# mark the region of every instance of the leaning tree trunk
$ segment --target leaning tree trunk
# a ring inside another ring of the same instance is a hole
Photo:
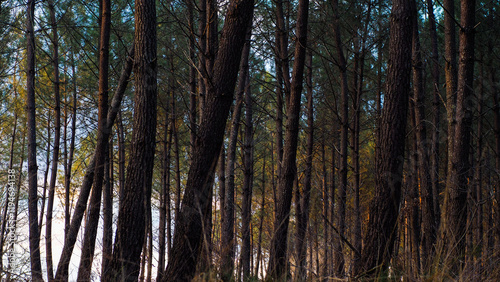
[[[370,205],[370,214],[362,252],[362,259],[365,272],[369,275],[373,275],[387,269],[389,265],[396,237],[401,193],[403,161],[408,104],[408,95],[410,88],[411,67],[412,19],[415,15],[410,1],[402,0],[394,0],[391,12],[390,23],[389,57],[385,96],[380,125],[380,143],[376,150],[377,160],[375,186],[375,195]]]
[[[285,144],[283,153],[282,170],[279,176],[278,189],[278,199],[277,208],[274,221],[274,230],[271,242],[271,246],[268,270],[267,274],[269,279],[284,279],[288,273],[287,264],[288,227],[293,190],[293,186],[297,171],[296,162],[296,154],[298,138],[302,84],[304,70],[307,40],[308,12],[309,0],[299,0],[298,14],[296,28],[297,39],[295,47],[295,57],[292,76],[292,83],[290,96],[287,108],[287,116],[285,136]]]
[[[190,280],[194,276],[201,251],[204,214],[212,199],[210,198],[214,174],[223,140],[226,122],[233,99],[233,94],[243,47],[245,40],[246,32],[253,14],[253,0],[234,0],[229,4],[221,37],[216,60],[214,64],[211,83],[207,85],[208,89],[196,141],[194,145],[191,163],[180,212],[176,219],[176,225],[171,256],[165,272],[164,281]]]
[[[157,80],[157,62],[156,51],[157,47],[156,32],[156,12],[155,1],[149,0],[135,0],[135,32],[134,79],[135,97],[133,133],[132,137],[130,159],[128,164],[123,196],[120,200],[118,219],[112,260],[110,270],[104,276],[106,281],[127,280],[136,280],[140,270],[140,257],[142,248],[144,244],[148,205],[151,195],[156,133]]]
[[[75,208],[65,241],[55,277],[55,281],[63,281],[67,280],[69,264],[77,238],[77,237],[86,208],[92,185],[94,175],[95,161],[95,157],[96,151],[94,151],[94,155],[91,159],[85,173],[80,190],[80,194],[76,204]],[[106,132],[111,132],[112,127],[119,112],[121,102],[127,86],[132,69],[134,47],[129,52],[124,66],[121,73],[117,88],[112,99],[111,106],[107,113]]]

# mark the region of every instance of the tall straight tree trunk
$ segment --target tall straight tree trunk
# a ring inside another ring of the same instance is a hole
[[[81,224],[87,205],[88,198],[89,198],[93,180],[95,168],[95,157],[96,151],[94,151],[94,155],[91,159],[87,168],[81,185],[80,192],[72,218],[62,251],[61,257],[59,261],[57,271],[55,277],[55,281],[63,281],[67,280],[69,263],[71,258]],[[107,117],[105,132],[111,132],[113,125],[120,110],[120,105],[127,86],[132,69],[133,63],[133,53],[134,48],[131,48],[121,73],[117,88],[115,91]]]
[[[440,88],[440,67],[439,62],[438,39],[434,9],[432,0],[427,0],[427,6],[429,21],[429,29],[431,40],[431,54],[432,68],[431,72],[433,85],[433,125],[434,129],[432,132],[432,141],[430,156],[430,169],[432,185],[432,192],[434,215],[436,222],[433,224],[437,234],[437,227],[439,226],[440,216],[440,207],[439,194],[441,189],[439,168],[440,158],[439,154],[440,138],[441,103]]]
[[[259,266],[264,263],[262,261],[261,263],[262,257],[262,234],[263,230],[264,216],[266,201],[266,154],[264,154],[262,167],[261,200],[260,207],[258,235],[257,249],[255,269],[255,277],[259,278]]]
[[[454,140],[455,135],[454,135],[456,104],[457,99],[456,95],[457,89],[457,73],[456,50],[455,4],[455,0],[443,0],[443,7],[445,10],[444,14],[445,42],[445,69],[446,91],[446,108],[448,125],[447,132],[448,136],[447,145],[447,164],[446,173],[448,174],[451,168],[451,157],[453,152]]]
[[[415,14],[410,1],[402,0],[394,0],[391,12],[390,23],[389,58],[386,85],[386,92],[380,126],[380,144],[376,149],[377,160],[375,184],[375,195],[370,205],[370,212],[362,255],[364,270],[367,274],[372,275],[386,270],[389,265],[397,233],[397,224],[401,195],[402,174],[408,104],[408,93],[410,88],[411,68],[412,18]]]
[[[334,31],[335,41],[338,59],[338,66],[341,78],[341,128],[340,151],[339,185],[338,190],[337,213],[338,236],[343,237],[345,232],[346,206],[347,186],[348,180],[347,176],[348,172],[348,166],[347,161],[348,155],[348,133],[349,129],[348,110],[348,95],[347,65],[342,46],[340,30],[339,13],[338,0],[332,0],[331,4],[334,15]],[[344,257],[342,247],[339,240],[336,239],[334,247],[334,261],[335,275],[341,278],[344,274]]]
[[[296,246],[297,258],[298,261],[295,275],[296,279],[300,281],[305,280],[307,276],[306,267],[307,252],[306,245],[306,236],[309,218],[309,212],[312,176],[312,165],[314,150],[314,110],[313,97],[312,74],[312,53],[308,51],[306,59],[307,75],[306,79],[307,91],[307,130],[306,158],[304,180],[302,193],[295,194],[298,202],[297,209],[297,222],[296,226],[297,232]],[[327,183],[323,183],[324,187],[327,187]],[[325,224],[325,229],[328,227]]]
[[[223,141],[226,122],[233,99],[233,93],[237,78],[238,70],[247,29],[250,24],[253,13],[253,0],[235,0],[230,2],[227,12],[216,59],[214,65],[211,83],[207,85],[208,91],[193,152],[181,209],[177,218],[172,251],[163,281],[189,280],[194,276],[200,255],[203,235],[203,221],[207,208],[211,202],[212,186],[215,169]]]
[[[162,172],[160,196],[159,223],[159,252],[157,281],[160,281],[163,277],[165,265],[165,254],[169,255],[171,246],[170,213],[170,151],[172,135],[172,123],[169,127],[169,121],[168,114],[165,114],[163,144],[162,149],[163,149],[162,162]]]
[[[64,180],[65,194],[65,239],[68,235],[70,224],[71,217],[70,212],[70,197],[71,177],[74,154],[76,134],[76,122],[77,100],[77,94],[76,73],[75,68],[74,53],[72,53],[71,62],[73,81],[73,92],[72,107],[71,128],[71,132],[69,154],[67,164],[65,164]]]
[[[471,101],[473,88],[474,50],[475,0],[463,0],[461,3],[461,26],[460,33],[458,83],[457,92],[456,124],[454,131],[454,144],[449,164],[451,165],[448,171],[443,210],[444,214],[441,223],[438,247],[442,248],[441,256],[445,259],[445,265],[453,276],[458,275],[463,266],[462,261],[465,254],[465,237],[467,217],[467,195],[469,187],[468,182],[470,166],[469,160],[472,119],[472,108]]]
[[[54,136],[53,153],[51,171],[51,175],[49,187],[49,192],[47,205],[46,224],[46,251],[47,273],[48,279],[49,281],[53,280],[54,275],[52,255],[52,217],[55,191],[55,187],[57,175],[59,158],[60,136],[61,126],[60,121],[61,117],[60,110],[60,95],[59,66],[58,37],[56,17],[54,7],[54,3],[48,0],[48,4],[52,31],[52,43],[53,49],[52,60],[54,71],[54,103],[55,101],[54,110],[55,115],[54,126],[55,132]]]
[[[38,171],[36,156],[36,113],[35,90],[35,47],[34,20],[35,1],[28,0],[27,5],[27,27],[26,31],[27,45],[27,100],[26,104],[28,133],[28,197],[29,229],[30,260],[31,274],[31,279],[36,282],[43,281],[42,275],[40,255],[40,235],[38,226],[37,197],[37,169]]]
[[[110,0],[101,0],[101,16],[99,49],[99,83],[98,106],[98,124],[97,141],[95,159],[95,168],[92,192],[88,209],[88,219],[85,227],[81,258],[79,267],[78,276],[78,281],[86,281],[90,280],[91,270],[95,248],[95,243],[100,215],[100,211],[105,171],[104,169],[108,144],[108,140],[111,134],[111,129],[107,130],[107,122],[109,86],[108,80],[109,66],[109,45],[111,18],[111,5]]]
[[[101,273],[107,272],[112,256],[112,248],[113,240],[112,242],[113,218],[113,189],[114,185],[113,176],[113,143],[109,142],[108,148],[106,150],[106,156],[104,170],[104,188],[102,192],[103,202],[103,231],[102,252]]]
[[[271,246],[268,270],[267,274],[269,279],[284,279],[288,275],[288,271],[287,267],[288,263],[287,253],[288,237],[288,227],[293,189],[293,184],[296,177],[297,170],[296,163],[296,155],[298,138],[302,84],[306,54],[309,0],[299,0],[296,30],[297,39],[295,47],[295,51],[291,90],[289,102],[287,108],[287,117],[285,135],[285,142],[283,154],[282,169],[278,184],[278,199],[277,208],[274,221],[274,230],[271,242]]]
[[[417,20],[418,13],[415,0],[412,0],[412,5],[414,5],[414,11],[416,14],[413,19],[412,53],[413,77],[413,94],[415,129],[418,169],[418,186],[420,191],[422,202],[422,259],[424,272],[427,270],[433,255],[433,247],[436,239],[436,235],[434,207],[432,185],[431,168],[430,163],[426,121],[425,108],[426,104],[424,91],[423,74],[423,67],[419,35],[418,18]]]
[[[246,281],[250,278],[251,267],[250,269],[251,255],[251,227],[252,211],[251,213],[254,173],[253,165],[254,161],[253,152],[254,148],[253,131],[253,105],[250,83],[250,77],[247,71],[245,98],[245,127],[244,150],[244,171],[242,207],[242,226],[241,228],[242,244],[241,258],[243,275],[243,280]],[[250,40],[251,35],[251,31],[249,28],[247,40]],[[248,42],[248,48],[250,47]],[[246,49],[245,52],[249,52]]]
[[[47,138],[46,157],[45,162],[46,168],[44,174],[44,176],[41,200],[42,200],[40,211],[39,221],[38,226],[40,235],[43,224],[43,220],[45,209],[45,203],[47,199],[47,194],[48,176],[50,164],[51,142],[50,144],[51,134],[51,116],[49,115],[47,119]]]
[[[156,126],[157,86],[157,58],[156,11],[155,2],[151,0],[135,0],[135,32],[134,79],[135,97],[133,133],[131,147],[130,160],[127,167],[127,173],[124,188],[123,197],[120,201],[116,235],[110,271],[104,276],[106,281],[115,281],[134,280],[138,278],[140,267],[140,254],[144,243],[148,205],[151,199],[151,191],[155,148]]]

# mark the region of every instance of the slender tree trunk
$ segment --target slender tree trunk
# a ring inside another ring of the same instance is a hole
[[[113,144],[111,140],[106,151],[106,155],[104,171],[105,172],[104,179],[104,188],[102,192],[103,202],[103,233],[102,252],[101,273],[105,273],[108,269],[112,256],[112,248],[113,240],[112,242],[113,218],[113,189],[114,185],[113,176]]]
[[[435,15],[432,0],[427,0],[427,5],[429,20],[429,26],[431,39],[432,53],[431,52],[432,70],[431,72],[433,84],[433,125],[434,129],[432,132],[432,142],[430,158],[430,167],[432,186],[432,194],[435,220],[434,227],[437,234],[437,227],[439,226],[440,216],[440,206],[439,195],[441,190],[439,168],[440,158],[439,154],[440,138],[441,102],[440,89],[440,67],[439,63],[438,40]]]
[[[433,248],[436,238],[435,218],[434,209],[430,160],[429,156],[430,146],[427,135],[426,117],[425,110],[426,103],[425,99],[423,77],[423,67],[420,44],[418,21],[417,17],[418,13],[415,0],[411,0],[414,7],[414,11],[416,14],[413,19],[412,53],[413,77],[413,99],[415,115],[415,129],[418,169],[418,188],[419,186],[422,202],[422,262],[423,270],[427,271],[434,253]]]
[[[28,124],[28,175],[29,179],[28,184],[28,197],[29,201],[28,205],[29,219],[29,235],[30,255],[31,277],[33,281],[43,281],[42,275],[40,255],[40,235],[38,227],[37,197],[37,169],[38,171],[36,156],[36,113],[35,90],[35,44],[34,23],[35,1],[28,0],[27,5],[27,27],[26,31],[27,43],[27,99],[26,107]]]
[[[38,224],[39,232],[41,235],[41,231],[43,224],[43,219],[45,212],[45,203],[47,199],[47,194],[48,178],[50,163],[51,143],[50,145],[51,133],[52,130],[51,125],[51,117],[52,116],[48,115],[47,122],[47,138],[46,157],[45,162],[46,168],[44,174],[42,193],[41,199],[42,201],[40,209],[39,223]]]
[[[108,146],[108,141],[111,134],[111,129],[107,130],[108,96],[109,82],[108,84],[109,62],[109,44],[111,20],[111,5],[110,0],[102,0],[101,5],[101,26],[99,46],[100,46],[99,61],[99,83],[98,106],[98,126],[97,141],[95,159],[95,168],[92,193],[88,209],[88,219],[86,223],[83,242],[81,259],[78,274],[77,281],[86,281],[90,280],[91,270],[95,248],[95,243],[100,215],[100,211],[103,189],[102,190],[105,172],[106,150]]]
[[[474,48],[475,0],[465,0],[461,2],[461,20],[460,41],[459,54],[460,52],[459,64],[457,94],[456,123],[454,129],[454,145],[450,157],[448,175],[445,192],[444,208],[444,213],[440,228],[440,236],[438,244],[442,251],[441,256],[445,261],[445,265],[453,276],[458,275],[463,266],[462,263],[465,253],[465,237],[467,217],[467,195],[469,187],[468,182],[470,166],[469,156],[470,150],[470,140],[472,121],[472,108],[471,101],[473,88]]]
[[[244,172],[242,206],[242,226],[241,230],[242,242],[242,249],[241,256],[243,275],[243,280],[247,281],[250,277],[251,270],[250,266],[251,258],[251,231],[250,233],[252,215],[251,211],[254,175],[254,167],[253,169],[254,157],[253,120],[253,104],[250,83],[250,76],[248,72],[248,61],[246,59],[247,64],[246,77],[244,80],[246,81],[245,88],[245,127],[244,150]],[[248,60],[250,47],[251,29],[249,28],[247,32],[247,42],[244,48],[244,55]]]
[[[285,135],[285,145],[284,147],[282,172],[279,177],[278,188],[279,193],[276,213],[274,221],[274,230],[271,245],[269,264],[267,274],[270,279],[285,279],[288,275],[288,262],[287,253],[288,227],[292,196],[293,192],[293,183],[296,177],[297,170],[296,163],[296,153],[298,141],[298,135],[300,111],[300,103],[302,88],[302,81],[304,70],[307,41],[307,35],[309,0],[300,0],[299,3],[296,30],[297,39],[295,47],[295,56],[290,97],[287,109],[287,117]]]
[[[61,127],[60,122],[60,95],[59,66],[58,37],[56,17],[54,9],[54,4],[52,1],[48,1],[52,33],[53,56],[52,60],[54,71],[54,103],[55,101],[54,110],[55,115],[54,126],[55,132],[54,139],[52,163],[47,206],[46,223],[46,251],[47,273],[48,279],[49,281],[53,280],[54,276],[52,253],[52,217],[55,192],[55,187],[57,175],[59,158],[60,136]]]
[[[348,166],[347,161],[348,155],[348,133],[349,129],[348,108],[349,101],[348,100],[349,93],[348,92],[347,65],[342,46],[340,30],[338,0],[332,0],[331,3],[334,15],[334,27],[333,29],[338,59],[338,66],[340,71],[341,81],[341,128],[340,155],[339,182],[337,209],[337,216],[338,236],[343,237],[345,232],[347,186],[348,180],[347,176],[348,172]],[[339,240],[335,240],[334,251],[334,261],[335,275],[338,277],[344,277],[344,257],[342,247]]]
[[[454,135],[456,105],[457,99],[456,95],[457,89],[457,73],[456,50],[455,4],[455,0],[444,0],[443,3],[444,13],[445,43],[445,69],[446,91],[446,108],[448,125],[447,132],[448,136],[447,147],[447,166],[446,173],[448,174],[451,168],[451,158],[453,151],[454,141],[455,133]]]
[[[295,194],[299,204],[297,208],[297,232],[296,247],[297,257],[296,280],[301,281],[305,280],[307,278],[306,265],[307,252],[306,245],[306,236],[309,217],[309,212],[312,175],[312,165],[314,150],[314,113],[313,96],[312,73],[312,53],[308,51],[306,59],[307,77],[306,75],[307,95],[307,130],[306,159],[303,189],[302,193]],[[328,187],[326,182],[323,182],[324,187]],[[328,196],[328,192],[324,194]],[[327,249],[327,245],[325,245],[325,249]],[[325,231],[327,227],[326,224],[325,227]]]
[[[266,154],[264,154],[262,168],[261,199],[260,208],[261,206],[259,217],[259,227],[257,249],[256,257],[255,272],[255,277],[259,278],[259,266],[261,265],[262,255],[262,238],[264,218],[265,209],[266,201]],[[262,264],[263,266],[263,261]]]
[[[247,30],[253,14],[253,0],[236,0],[230,2],[227,12],[217,55],[213,69],[212,83],[208,86],[208,91],[192,156],[192,160],[189,171],[182,205],[179,215],[176,219],[176,224],[172,254],[165,272],[164,281],[189,280],[194,276],[201,251],[204,213],[211,202],[211,194],[214,172],[221,149],[227,118],[233,99],[233,93],[236,82],[239,64]]]
[[[391,12],[390,25],[389,60],[386,85],[386,94],[384,98],[384,106],[382,110],[380,134],[380,144],[376,149],[377,160],[375,186],[375,195],[370,205],[370,214],[362,254],[364,270],[370,275],[386,270],[389,265],[398,229],[397,224],[401,194],[402,174],[408,102],[408,96],[411,74],[411,54],[412,18],[415,14],[410,1],[394,0]]]
[[[169,254],[171,246],[170,233],[171,235],[170,224],[170,172],[170,151],[172,135],[171,133],[172,123],[169,127],[169,121],[168,114],[165,114],[164,133],[163,139],[162,171],[160,198],[159,221],[159,252],[157,281],[161,280],[163,276],[165,267],[165,253]],[[165,231],[168,224],[167,232]]]

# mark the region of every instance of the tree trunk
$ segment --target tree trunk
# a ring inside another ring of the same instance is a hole
[[[447,166],[446,173],[448,174],[451,168],[451,158],[453,151],[454,141],[455,133],[454,135],[456,105],[457,97],[456,98],[457,84],[457,73],[456,52],[455,9],[455,0],[444,0],[443,3],[444,13],[445,43],[445,69],[446,91],[446,108],[448,124],[447,132],[448,136],[447,145]]]
[[[297,222],[296,227],[297,231],[296,247],[297,257],[296,280],[303,281],[307,278],[306,265],[307,252],[306,245],[306,236],[309,217],[309,212],[312,175],[312,165],[314,150],[314,113],[313,96],[312,73],[312,53],[308,51],[306,59],[307,75],[306,79],[307,91],[307,131],[306,158],[303,191],[296,194],[296,199],[298,199],[299,205],[297,205]],[[324,187],[328,187],[326,182],[323,182]],[[328,192],[324,194],[328,196]],[[324,249],[328,249],[326,245]],[[325,231],[327,227],[325,224]]]
[[[283,279],[288,276],[287,242],[288,238],[288,227],[291,203],[293,191],[293,183],[296,177],[297,170],[296,163],[296,153],[298,141],[298,135],[300,112],[300,103],[302,88],[302,80],[304,71],[306,47],[307,43],[308,9],[309,0],[300,0],[299,3],[296,30],[297,39],[295,47],[295,56],[290,97],[287,109],[287,116],[285,136],[285,142],[282,165],[282,172],[279,177],[278,188],[279,193],[276,213],[274,221],[274,230],[271,245],[269,264],[269,269],[267,274],[270,279]]]
[[[432,70],[431,72],[433,84],[433,125],[434,129],[432,135],[432,141],[430,161],[430,167],[432,186],[432,193],[435,221],[434,226],[437,234],[437,227],[439,226],[440,216],[440,206],[439,195],[441,190],[439,168],[440,158],[439,154],[440,138],[441,102],[440,89],[440,84],[439,80],[440,72],[438,45],[438,37],[437,33],[436,22],[432,0],[427,0],[427,4],[432,50],[431,56],[432,66]]]
[[[331,3],[334,15],[334,31],[335,41],[338,59],[338,66],[341,78],[341,129],[340,152],[339,185],[338,190],[337,213],[338,236],[343,237],[345,232],[346,206],[347,186],[348,180],[347,176],[348,172],[348,166],[347,162],[348,154],[348,133],[349,129],[348,110],[349,101],[348,100],[349,93],[347,75],[347,65],[343,50],[340,31],[339,14],[338,0],[332,0]],[[344,257],[341,242],[340,240],[335,240],[333,261],[336,277],[344,277]]]
[[[106,156],[104,170],[105,173],[104,178],[104,190],[102,191],[103,203],[103,233],[102,252],[101,273],[105,273],[108,269],[110,261],[112,257],[112,248],[113,240],[112,242],[113,218],[113,189],[114,185],[113,176],[113,143],[110,141],[108,147],[106,151]]]
[[[266,154],[264,154],[262,168],[262,177],[261,198],[259,220],[259,228],[257,248],[257,254],[255,268],[255,275],[258,279],[259,275],[259,266],[264,263],[262,261],[261,263],[262,257],[262,236],[265,210],[266,200]]]
[[[151,198],[151,191],[155,148],[156,126],[157,86],[156,27],[156,11],[155,2],[150,0],[135,0],[135,33],[134,78],[135,98],[133,134],[131,144],[130,160],[128,164],[123,196],[120,201],[116,235],[110,271],[104,276],[106,281],[127,280],[134,280],[138,278],[140,267],[140,256],[145,237],[147,213]]]
[[[108,109],[109,69],[109,45],[111,18],[111,5],[110,0],[102,0],[101,5],[101,22],[100,39],[99,44],[100,48],[99,59],[99,83],[98,106],[98,122],[97,141],[95,159],[95,167],[92,192],[88,209],[88,219],[85,227],[82,251],[77,281],[86,281],[90,280],[92,263],[94,255],[95,243],[100,215],[101,200],[103,191],[103,184],[105,172],[104,167],[105,167],[106,153],[108,145],[108,141],[111,134],[111,129],[106,131],[106,127]]]
[[[162,172],[160,196],[159,221],[159,245],[158,272],[156,280],[160,281],[164,275],[165,263],[165,253],[169,254],[171,247],[171,240],[170,236],[171,232],[170,227],[170,176],[170,151],[172,135],[172,123],[169,127],[169,121],[168,114],[165,112],[164,134],[162,150],[163,148],[162,165]],[[165,231],[167,226],[167,233]]]
[[[28,192],[29,232],[30,257],[31,275],[32,281],[43,281],[42,275],[40,255],[40,235],[38,227],[37,198],[37,169],[38,171],[36,156],[36,113],[35,90],[35,47],[34,20],[35,1],[29,0],[27,3],[27,27],[26,31],[27,43],[27,101],[26,105],[28,130]]]
[[[243,280],[246,281],[250,278],[251,267],[250,269],[251,255],[251,231],[250,233],[252,215],[251,210],[254,175],[254,170],[253,165],[254,161],[253,118],[253,104],[250,83],[250,76],[248,72],[248,61],[246,59],[247,65],[246,78],[243,79],[246,81],[245,88],[245,127],[244,150],[244,173],[242,207],[242,226],[241,230],[242,242],[242,249],[241,256],[243,275]],[[249,28],[247,32],[247,42],[244,51],[244,55],[248,60],[250,47],[251,29]]]
[[[201,249],[204,213],[211,202],[211,194],[214,173],[222,145],[226,122],[233,99],[233,93],[236,82],[238,70],[247,29],[253,14],[253,0],[235,0],[230,3],[228,8],[217,55],[214,66],[211,84],[209,85],[198,133],[193,152],[181,209],[179,215],[176,219],[176,224],[172,254],[165,272],[164,281],[188,280],[192,278],[195,272]]]
[[[375,195],[370,205],[370,214],[365,237],[362,255],[364,270],[367,274],[372,275],[387,269],[390,262],[397,230],[397,223],[401,194],[402,174],[408,102],[408,94],[410,85],[411,69],[412,18],[415,14],[410,1],[394,0],[391,12],[390,25],[389,58],[386,86],[386,94],[384,98],[384,106],[382,110],[380,134],[380,144],[376,149],[377,160],[375,184]]]
[[[435,220],[430,161],[429,156],[429,142],[427,138],[427,133],[425,109],[426,104],[424,91],[423,74],[423,67],[420,44],[418,21],[417,17],[418,13],[415,0],[411,0],[414,7],[415,15],[413,19],[412,54],[413,76],[413,95],[415,127],[417,161],[418,165],[418,188],[419,186],[422,202],[422,243],[422,262],[423,270],[427,271],[434,253],[433,248],[436,238]],[[418,189],[416,195],[418,197]]]
[[[443,249],[441,255],[445,261],[445,265],[449,270],[453,276],[458,275],[463,266],[462,263],[465,253],[465,237],[467,217],[467,199],[470,164],[469,160],[472,119],[472,108],[471,101],[473,88],[474,46],[475,4],[475,0],[465,0],[461,2],[461,23],[459,53],[460,53],[459,64],[457,94],[456,122],[454,130],[454,145],[450,159],[445,192],[444,213],[440,229],[440,241],[437,246]]]

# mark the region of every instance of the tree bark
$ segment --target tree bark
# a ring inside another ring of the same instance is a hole
[[[61,127],[60,122],[60,107],[59,66],[58,37],[56,17],[54,9],[54,3],[48,0],[48,4],[52,31],[52,43],[53,49],[52,60],[54,71],[54,103],[55,101],[54,110],[55,115],[54,126],[55,131],[54,138],[52,163],[47,206],[46,223],[46,251],[47,273],[48,279],[49,281],[53,280],[54,275],[52,255],[52,217],[55,191],[55,187],[57,175],[59,158],[60,136]]]
[[[474,41],[475,9],[475,0],[465,0],[461,2],[461,23],[459,52],[460,56],[459,61],[457,96],[456,121],[454,132],[454,144],[449,163],[451,166],[448,171],[444,204],[443,208],[444,212],[440,228],[440,236],[438,246],[442,252],[440,254],[445,261],[445,265],[452,276],[458,275],[463,266],[462,261],[465,254],[465,237],[467,218],[467,199],[470,164],[469,160],[472,119],[472,102],[474,58]]]
[[[37,169],[38,171],[36,156],[36,113],[35,90],[35,44],[34,23],[35,1],[28,0],[27,5],[27,27],[26,31],[27,45],[27,100],[26,105],[28,129],[28,199],[29,227],[30,263],[31,269],[31,277],[33,281],[43,281],[42,275],[40,255],[40,235],[38,227],[37,198]]]
[[[314,110],[312,76],[312,53],[308,51],[306,59],[307,77],[306,76],[307,94],[307,125],[306,134],[307,132],[306,157],[304,179],[303,189],[300,194],[296,194],[296,198],[298,199],[297,212],[297,223],[296,227],[297,231],[296,246],[297,257],[296,280],[303,281],[307,278],[306,263],[307,256],[306,241],[306,236],[309,218],[309,212],[312,175],[312,165],[314,150]],[[324,187],[327,187],[327,183],[323,183]],[[324,194],[328,196],[328,192]]]
[[[211,84],[209,85],[198,133],[194,148],[182,206],[176,221],[172,254],[165,272],[164,281],[186,281],[191,279],[195,272],[201,249],[202,240],[203,220],[207,207],[211,201],[210,197],[215,169],[222,144],[226,122],[233,99],[233,93],[236,82],[238,70],[246,32],[253,14],[253,0],[235,0],[230,3],[227,12],[217,55],[214,66]]]
[[[362,253],[363,269],[368,275],[373,275],[388,268],[393,250],[397,229],[397,224],[401,194],[402,174],[408,102],[408,94],[410,85],[411,69],[411,56],[412,18],[415,14],[410,1],[400,0],[394,0],[391,12],[390,25],[389,57],[384,106],[382,110],[380,134],[380,144],[376,149],[377,160],[375,184],[375,195],[370,205],[370,214],[364,241],[365,243]]]
[[[347,176],[348,172],[348,166],[347,162],[348,154],[348,133],[349,129],[348,108],[349,103],[348,98],[349,94],[347,74],[347,65],[342,45],[340,30],[338,0],[332,0],[331,4],[334,15],[334,25],[333,29],[338,59],[338,66],[341,78],[341,128],[340,151],[340,157],[339,178],[340,182],[338,187],[337,216],[338,236],[340,237],[344,236],[345,230],[347,186],[348,180]],[[344,267],[344,257],[341,242],[341,240],[337,239],[334,242],[334,259],[333,263],[335,268],[334,272],[337,277],[343,277],[345,272]]]
[[[246,58],[246,78],[241,77],[246,81],[245,86],[245,122],[244,155],[244,173],[242,199],[242,225],[241,229],[242,243],[241,257],[243,276],[243,281],[247,281],[250,277],[251,267],[250,269],[251,255],[251,232],[250,232],[252,213],[251,212],[254,175],[254,170],[253,166],[254,160],[253,153],[254,149],[253,130],[253,104],[250,83],[250,76],[248,72],[248,60],[250,48],[251,29],[249,28],[247,32],[247,42],[244,48],[244,55]]]
[[[414,109],[415,129],[418,169],[418,188],[419,186],[422,202],[422,231],[421,235],[422,257],[422,262],[423,270],[427,271],[434,253],[433,248],[436,238],[436,232],[434,208],[430,159],[430,143],[427,138],[427,132],[425,108],[426,104],[424,91],[423,74],[423,67],[420,43],[418,21],[417,17],[418,13],[415,0],[411,0],[414,7],[415,15],[413,19],[412,53],[413,81],[413,97]]]
[[[300,112],[300,103],[302,88],[302,81],[304,70],[307,40],[308,12],[309,0],[300,0],[299,3],[296,30],[297,38],[295,48],[295,57],[292,76],[292,81],[290,97],[287,109],[287,117],[285,135],[285,142],[282,165],[282,172],[279,177],[278,188],[278,199],[277,208],[274,221],[274,230],[271,245],[269,264],[267,274],[269,279],[285,279],[288,275],[287,243],[288,237],[288,227],[291,203],[293,191],[293,184],[296,177],[297,170],[296,163],[296,153],[298,141],[298,135]]]
[[[98,124],[97,141],[95,159],[95,167],[92,192],[88,209],[88,218],[86,224],[84,233],[82,251],[77,281],[86,281],[90,280],[91,270],[95,248],[95,243],[100,215],[100,210],[103,191],[103,186],[105,171],[104,169],[109,138],[111,134],[111,129],[107,130],[106,122],[107,122],[109,86],[108,80],[109,78],[109,59],[111,15],[111,4],[110,0],[101,0],[101,17],[99,47],[99,78],[98,111]]]
[[[157,58],[156,11],[155,2],[151,0],[135,0],[135,32],[134,77],[135,98],[133,134],[131,144],[130,160],[127,167],[127,173],[124,188],[123,197],[120,201],[116,235],[110,271],[104,276],[106,281],[123,281],[136,280],[139,274],[140,266],[140,255],[145,239],[147,212],[150,205],[155,146],[156,129],[157,83]]]

